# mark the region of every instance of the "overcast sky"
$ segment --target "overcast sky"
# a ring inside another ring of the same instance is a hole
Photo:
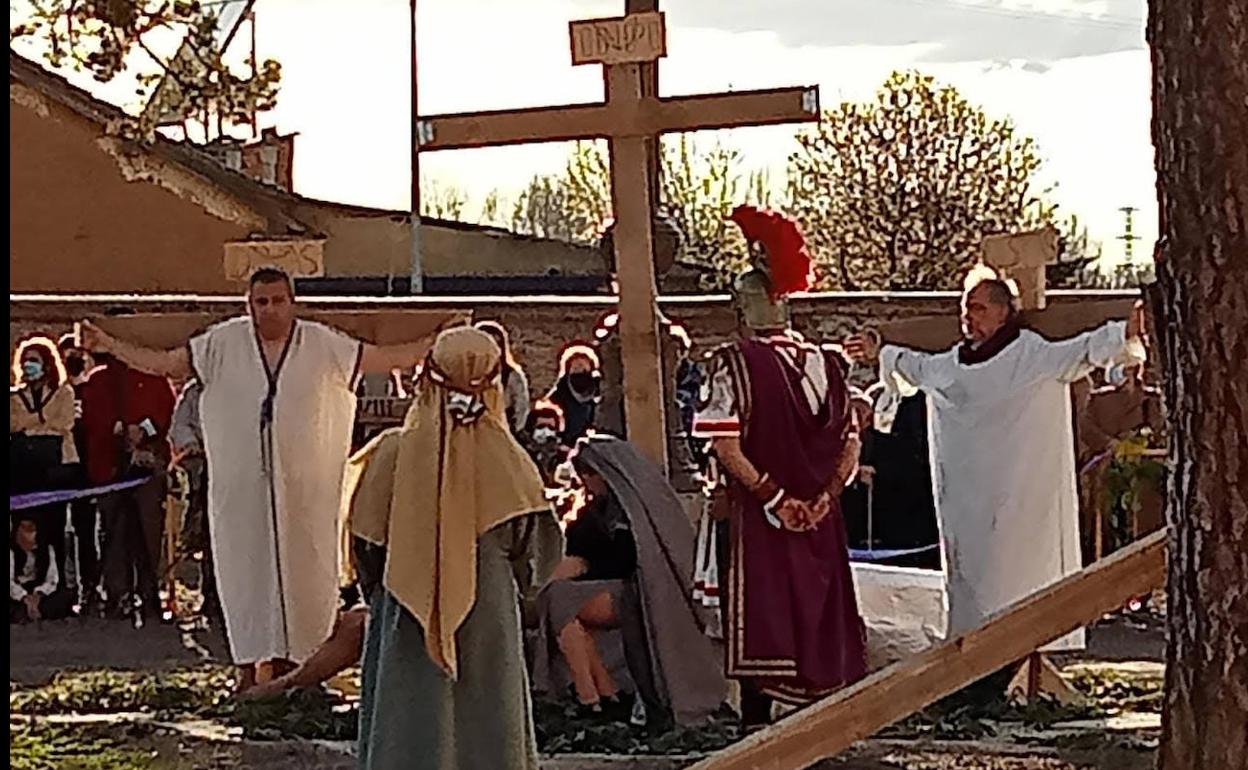
[[[1121,255],[1122,206],[1137,206],[1136,231],[1145,238],[1137,253],[1150,254],[1156,226],[1148,53],[1144,39],[1145,0],[663,0],[668,22],[668,56],[659,67],[663,95],[819,83],[824,104],[869,98],[892,69],[918,68],[956,87],[991,114],[1008,116],[1038,141],[1045,160],[1043,182],[1058,184],[1054,196],[1065,213],[1077,213],[1112,256]],[[406,0],[258,0],[259,53],[282,61],[284,83],[278,107],[264,122],[297,133],[296,186],[305,195],[359,204],[398,208],[408,205],[408,29]],[[570,66],[567,21],[621,14],[623,0],[419,0],[420,107],[424,113],[516,107],[596,100],[602,97],[599,68]],[[423,176],[466,189],[476,205],[493,187],[513,196],[533,174],[557,172],[566,156],[566,146],[550,145],[422,155]],[[742,129],[718,137],[744,151],[747,167],[770,169],[778,180],[793,144],[791,128]],[[134,100],[129,88],[119,84],[100,90],[111,101]]]

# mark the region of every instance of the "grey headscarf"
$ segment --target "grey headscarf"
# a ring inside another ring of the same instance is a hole
[[[696,531],[678,496],[660,469],[627,441],[601,434],[582,440],[576,451],[576,461],[601,476],[629,520],[638,553],[638,609],[645,632],[653,696],[670,709],[677,723],[693,724],[713,714],[724,701],[726,687],[722,661],[704,631],[705,624],[692,597]]]

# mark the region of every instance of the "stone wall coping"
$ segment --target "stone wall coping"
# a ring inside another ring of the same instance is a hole
[[[571,306],[612,307],[617,304],[615,297],[608,295],[507,295],[357,296],[309,296],[300,298],[301,304],[312,307],[442,308],[472,306]],[[10,294],[10,311],[17,306],[45,307],[55,305],[75,305],[132,306],[174,304],[191,304],[213,306],[242,304],[242,297],[238,295],[194,294],[23,294]],[[795,294],[792,298],[797,306],[827,302],[898,302],[951,301],[959,298],[961,293],[949,291],[917,291],[913,292],[815,292]],[[1139,290],[1050,290],[1046,297],[1063,301],[1123,299],[1141,296]],[[658,301],[661,306],[680,307],[725,305],[731,300],[728,294],[662,295]]]

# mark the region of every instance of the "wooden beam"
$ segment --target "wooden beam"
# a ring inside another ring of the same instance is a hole
[[[1131,297],[1091,299],[1081,306],[1066,304],[1044,310],[1023,311],[1022,318],[1025,326],[1051,339],[1062,339],[1088,331],[1110,320],[1122,320],[1127,318],[1135,300]],[[929,352],[945,351],[962,340],[961,323],[955,306],[951,301],[947,315],[917,317],[886,321],[875,326],[885,342],[910,347]]]
[[[472,312],[463,310],[419,309],[404,308],[378,311],[353,311],[304,309],[298,314],[301,319],[321,322],[339,329],[367,342],[383,345],[412,342],[427,338],[431,343],[434,334],[444,328],[469,323]],[[113,316],[91,314],[90,319],[107,332],[124,340],[151,347],[170,349],[185,345],[189,339],[213,324],[245,313],[242,301],[203,312],[169,313]]]
[[[718,94],[684,96],[643,101],[640,106],[642,122],[656,133],[689,131],[783,124],[818,121],[820,115],[818,86],[810,86],[746,91]]]
[[[603,102],[522,109],[474,112],[426,116],[419,120],[420,144],[422,151],[463,149],[516,144],[603,138],[610,136],[616,118],[611,107]]]
[[[464,149],[515,144],[602,138],[643,137],[669,132],[770,125],[818,120],[819,115],[817,87],[796,87],[665,98],[639,97],[636,101],[624,99],[617,103],[597,103],[425,116],[418,123],[421,151]]]
[[[1041,646],[1124,606],[1129,600],[1164,584],[1166,534],[1163,530],[1013,605],[980,627],[928,651],[877,672],[862,681],[692,766],[689,770],[798,770],[835,754],[942,697],[1027,656]]]
[[[659,334],[652,226],[653,219],[647,158],[652,140],[644,136],[612,139],[611,143],[613,208],[616,218],[614,243],[619,294],[621,356],[623,361],[625,415],[628,439],[667,473],[667,438],[661,341]],[[613,90],[624,98],[639,98],[641,89],[641,72],[638,64],[609,66]]]
[[[989,236],[981,242],[981,261],[1015,282],[1018,289],[1020,306],[1024,310],[1043,310],[1046,305],[1045,289],[1046,265],[1058,262],[1059,234],[1055,227],[1049,226],[1025,233]]]

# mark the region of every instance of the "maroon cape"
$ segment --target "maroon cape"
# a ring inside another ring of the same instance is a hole
[[[863,677],[866,672],[865,627],[858,611],[839,497],[834,495],[832,511],[814,531],[798,533],[776,528],[767,522],[760,502],[738,484],[733,490],[734,510],[731,526],[732,555],[729,573],[726,642],[729,676],[751,678],[767,694],[783,702],[803,704]],[[766,472],[790,494],[806,501],[816,498],[832,481],[849,427],[848,391],[840,358],[825,353],[829,389],[818,414],[811,414],[802,390],[802,375],[785,364],[771,344],[749,339],[740,343],[749,408],[743,409],[742,444],[745,456],[762,472]]]

